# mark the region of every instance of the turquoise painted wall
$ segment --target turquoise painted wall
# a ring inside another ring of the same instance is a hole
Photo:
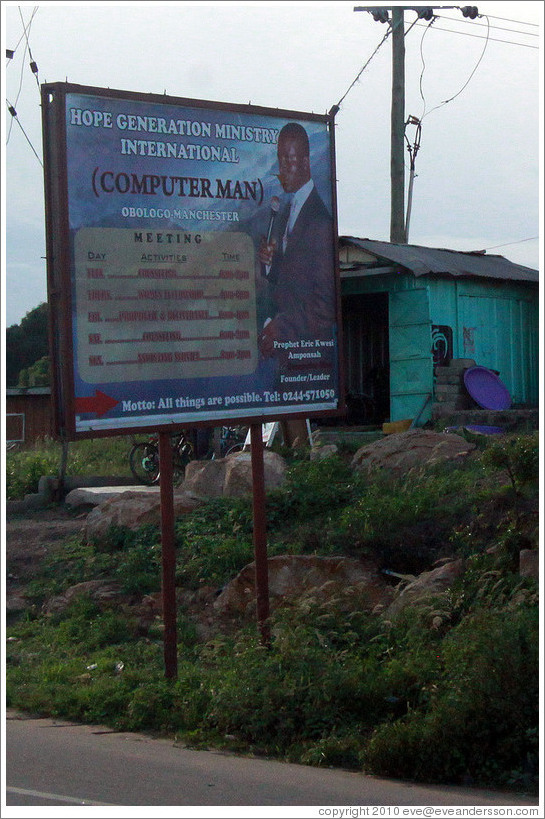
[[[539,354],[538,337],[539,325],[538,286],[531,283],[506,282],[487,279],[456,279],[448,277],[416,276],[401,273],[343,277],[341,288],[344,297],[357,293],[389,292],[391,313],[398,313],[399,292],[420,290],[419,305],[421,316],[426,312],[424,301],[428,300],[430,325],[449,325],[453,332],[453,358],[473,358],[477,364],[499,371],[500,377],[511,394],[513,403],[537,406],[539,389],[538,374]],[[400,328],[397,317],[393,327],[390,315],[391,410],[390,421],[398,420],[415,415],[427,392],[433,392],[433,374],[431,344],[418,355],[413,350],[407,358],[407,366],[399,363],[403,359],[401,334],[409,333],[411,340],[425,346],[428,338],[421,321],[418,332],[407,326]],[[430,405],[421,416],[419,424],[430,418]],[[412,384],[406,373],[411,372]],[[418,369],[418,385],[415,375]]]
[[[453,281],[429,277],[428,281],[430,296],[430,310],[434,324],[447,324],[453,328],[453,357],[474,359],[477,364],[499,371],[499,376],[510,392],[514,404],[538,404],[539,325],[538,286],[530,284],[463,279]]]

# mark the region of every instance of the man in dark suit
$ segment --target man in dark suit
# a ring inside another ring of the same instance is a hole
[[[335,300],[333,250],[333,221],[317,191],[311,176],[309,141],[305,130],[299,123],[291,122],[282,128],[278,141],[279,180],[285,192],[292,195],[291,207],[276,220],[278,230],[269,243],[263,238],[259,251],[262,272],[258,282],[258,293],[266,294],[270,311],[259,334],[259,350],[263,358],[274,356],[284,358],[287,347],[284,342],[333,338],[335,322]]]

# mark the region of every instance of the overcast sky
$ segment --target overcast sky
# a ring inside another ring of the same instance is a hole
[[[354,12],[355,2],[261,2],[48,3],[34,4],[2,2],[2,47],[16,52],[2,72],[5,99],[17,111],[17,120],[3,110],[3,278],[6,327],[17,322],[46,298],[45,243],[39,82],[68,82],[85,85],[325,114],[340,101],[336,122],[337,188],[339,234],[390,240],[390,159],[391,37],[374,53],[388,29],[366,12]],[[543,2],[479,2],[480,17],[471,23],[458,10],[435,7],[438,18],[431,27],[408,9],[405,13],[406,45],[406,114],[422,120],[421,146],[417,158],[409,243],[460,250],[489,250],[521,264],[539,268],[541,123]],[[369,60],[357,83],[349,87]]]

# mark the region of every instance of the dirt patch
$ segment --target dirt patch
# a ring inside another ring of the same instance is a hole
[[[37,567],[46,556],[61,548],[66,539],[81,532],[87,513],[76,514],[65,506],[56,506],[37,510],[31,510],[18,514],[6,513],[5,541],[6,545],[6,591],[8,595],[23,595],[25,585],[35,576]]]

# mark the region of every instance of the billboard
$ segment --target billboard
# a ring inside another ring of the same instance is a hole
[[[291,417],[336,414],[342,405],[339,371],[339,306],[333,117],[53,83],[42,86],[46,203],[48,278],[57,429],[73,437],[179,425],[232,421],[257,422]]]

